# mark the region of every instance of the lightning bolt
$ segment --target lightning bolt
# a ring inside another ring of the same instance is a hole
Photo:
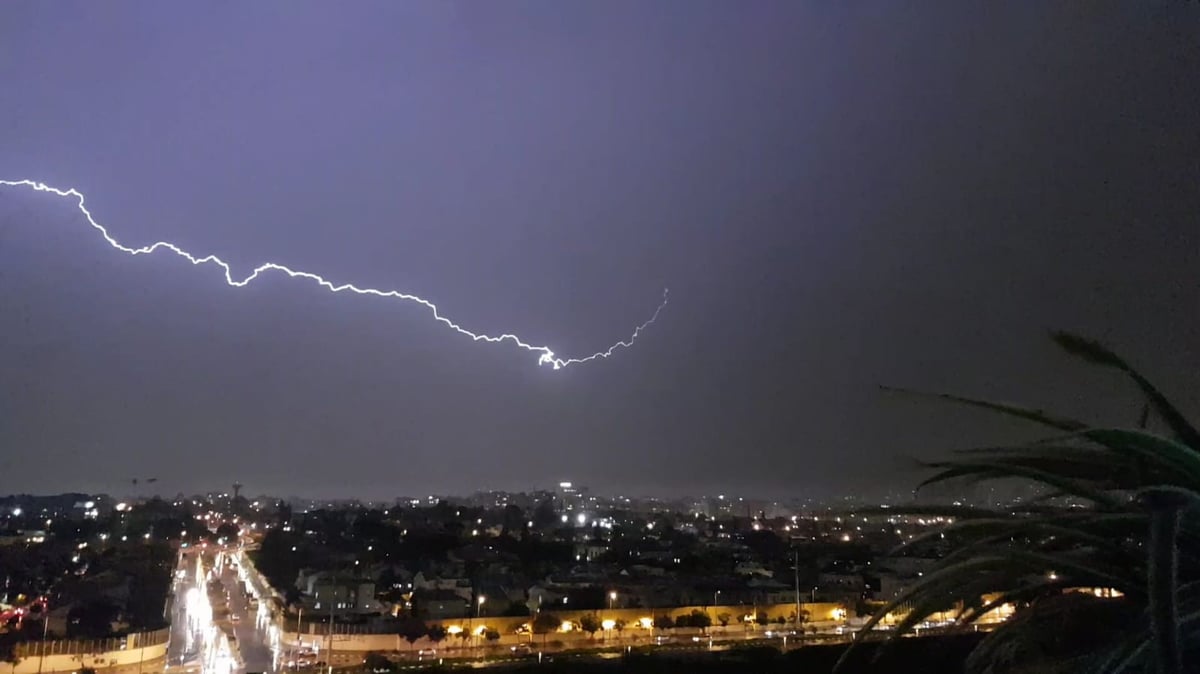
[[[150,254],[160,250],[167,250],[197,266],[211,264],[222,268],[226,284],[235,287],[244,287],[266,272],[278,271],[292,278],[309,280],[333,293],[349,292],[357,294],[396,299],[416,303],[428,309],[434,319],[454,331],[476,342],[499,343],[508,342],[523,350],[539,354],[538,365],[548,365],[557,370],[573,365],[610,357],[618,350],[631,347],[643,331],[653,324],[668,303],[669,291],[664,289],[662,300],[648,320],[636,327],[628,338],[616,342],[604,350],[583,357],[559,358],[550,347],[528,343],[514,334],[491,335],[472,332],[442,314],[434,303],[421,297],[400,291],[360,287],[350,283],[335,283],[313,272],[292,269],[284,265],[272,262],[262,263],[247,276],[239,281],[234,278],[229,264],[215,255],[196,256],[169,242],[161,241],[139,248],[133,248],[122,244],[103,226],[97,222],[86,206],[84,194],[73,188],[65,190],[27,179],[17,180],[0,180],[0,186],[31,189],[37,192],[47,192],[62,198],[74,199],[78,210],[92,228],[99,232],[111,247],[130,255]]]

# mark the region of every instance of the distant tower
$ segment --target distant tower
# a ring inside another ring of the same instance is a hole
[[[234,501],[237,501],[240,495],[240,491],[243,485],[239,481],[232,484],[233,490],[233,497]]]

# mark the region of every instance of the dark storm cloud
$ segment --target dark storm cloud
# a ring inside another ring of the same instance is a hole
[[[1079,330],[1110,341],[1197,411],[1200,148],[1198,9],[1067,3],[879,3],[876,9],[788,2],[705,3],[653,3],[11,4],[0,10],[0,177],[30,177],[83,190],[95,215],[131,245],[164,239],[223,256],[244,272],[268,259],[365,285],[400,288],[431,298],[469,329],[516,333],[568,355],[593,352],[628,334],[670,285],[673,303],[637,346],[607,361],[559,372],[537,367],[534,354],[471,342],[437,325],[416,305],[329,294],[277,277],[237,291],[172,256],[128,258],[105,247],[65,202],[6,190],[0,197],[0,490],[118,489],[132,476],[157,475],[164,490],[211,488],[239,479],[253,491],[370,495],[542,485],[564,477],[611,490],[759,490],[776,494],[880,488],[894,482],[897,455],[987,440],[1012,430],[977,417],[879,397],[882,382],[1028,401],[1070,412],[1135,416],[1131,398],[1111,381],[1058,358],[1042,337],[1047,326]]]

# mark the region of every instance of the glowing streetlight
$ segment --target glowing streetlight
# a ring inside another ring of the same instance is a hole
[[[615,600],[617,599],[617,591],[610,591],[608,596],[609,602],[609,607],[610,611],[613,610]]]

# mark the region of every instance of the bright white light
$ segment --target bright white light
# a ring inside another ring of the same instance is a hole
[[[16,517],[21,517],[22,513],[23,512],[21,508],[17,507],[12,510],[12,515]]]
[[[198,609],[200,600],[201,600],[198,588],[192,587],[187,592],[185,596],[185,602],[187,613],[193,613]]]
[[[578,525],[584,525],[587,520],[587,516],[583,513],[579,513],[576,518]]]
[[[577,358],[560,358],[547,346],[534,345],[526,342],[516,335],[507,333],[496,336],[471,332],[441,314],[435,303],[418,296],[400,291],[358,287],[349,283],[335,283],[316,273],[296,270],[274,262],[261,263],[245,278],[235,281],[230,264],[215,255],[195,256],[173,243],[162,241],[138,248],[123,245],[96,221],[85,205],[85,195],[74,189],[61,189],[28,179],[0,180],[0,186],[29,188],[38,192],[46,192],[75,201],[77,210],[84,216],[91,227],[100,233],[112,248],[131,255],[149,254],[161,249],[169,251],[197,266],[211,264],[221,267],[227,285],[240,288],[247,285],[265,272],[276,271],[293,278],[309,280],[333,293],[348,291],[355,294],[397,299],[418,304],[429,310],[434,319],[452,330],[477,342],[497,343],[509,342],[523,350],[539,354],[538,365],[549,365],[556,370],[572,365],[609,357],[617,350],[632,346],[642,331],[654,323],[668,301],[668,291],[664,290],[662,301],[649,319],[637,327],[627,339],[616,342],[605,350]]]
[[[90,510],[94,508],[95,506],[95,502],[93,501],[86,501],[84,504],[84,509],[86,510]]]
[[[115,506],[115,510],[119,512],[122,512],[128,509],[128,505],[125,503],[119,503]]]

